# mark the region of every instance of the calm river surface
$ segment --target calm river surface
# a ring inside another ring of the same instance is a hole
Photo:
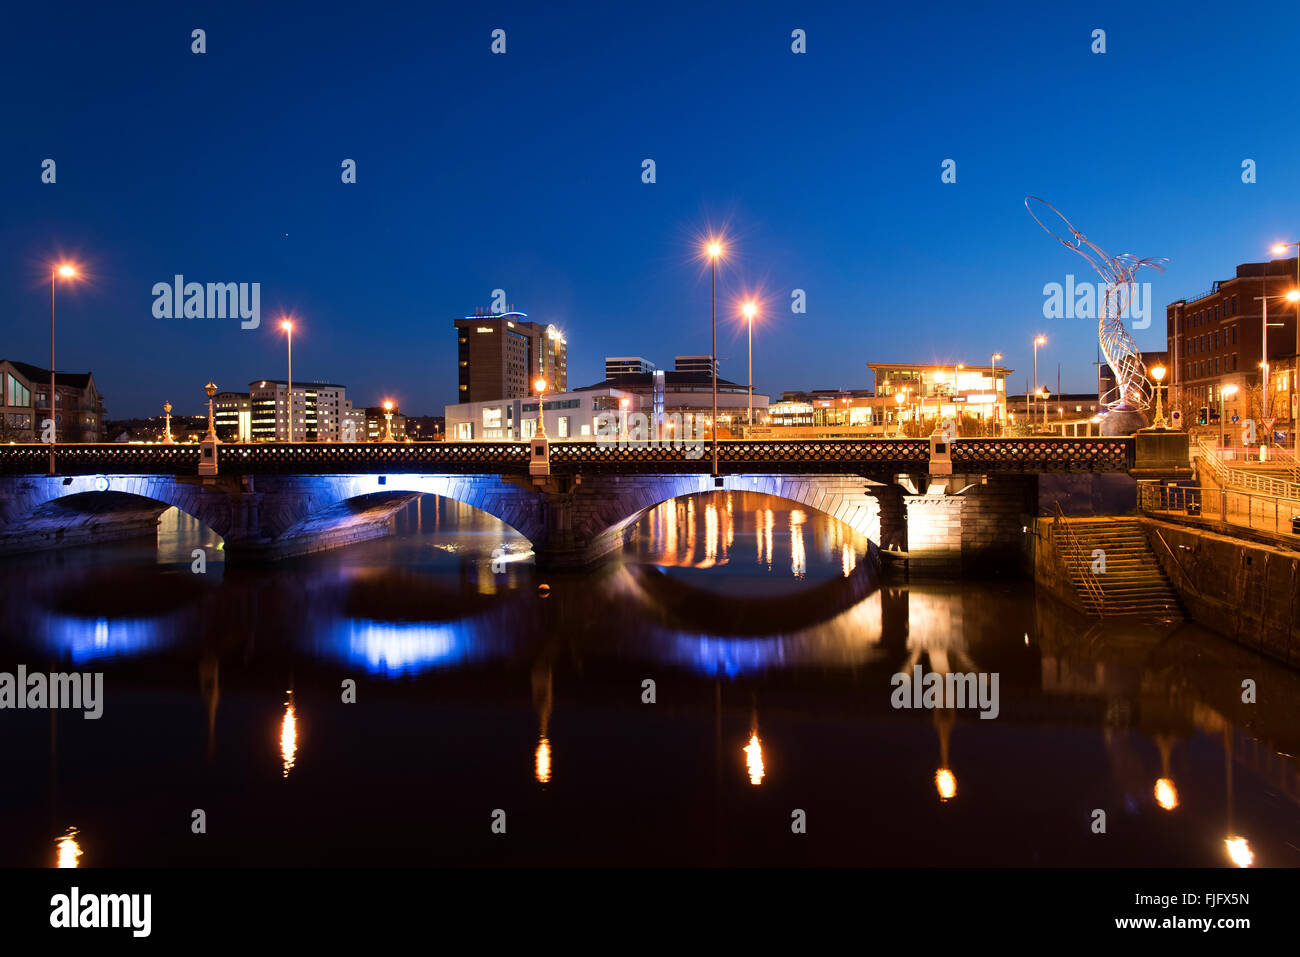
[[[645,518],[620,560],[589,574],[538,573],[526,542],[497,520],[456,503],[425,496],[398,515],[395,536],[261,568],[225,570],[216,537],[173,509],[164,516],[157,543],[129,543],[12,558],[0,566],[0,671],[103,671],[103,717],[92,721],[73,711],[0,710],[5,776],[0,795],[0,865],[49,866],[80,851],[79,865],[521,864],[1148,865],[1300,866],[1300,676],[1190,625],[1095,625],[1035,591],[1031,580],[917,581],[875,576],[864,559],[867,543],[824,515],[756,494],[719,492],[665,504]],[[891,676],[919,665],[932,670],[998,673],[999,712],[892,708]],[[1243,678],[1257,682],[1259,703],[1240,702]],[[206,572],[192,572],[192,550],[207,546]],[[1105,811],[1105,834],[1092,833],[1095,810]],[[195,810],[204,811],[206,834],[192,833]]]

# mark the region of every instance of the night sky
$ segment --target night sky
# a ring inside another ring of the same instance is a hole
[[[1152,327],[1135,335],[1142,349],[1163,348],[1164,304],[1203,292],[1242,262],[1267,259],[1272,242],[1300,239],[1300,138],[1295,117],[1300,8],[1275,3],[1221,6],[1125,4],[1007,5],[995,14],[942,5],[810,4],[308,4],[286,12],[232,4],[12,6],[0,35],[0,197],[2,357],[44,365],[48,359],[48,262],[65,254],[84,265],[88,281],[58,289],[58,368],[94,372],[110,417],[156,414],[164,401],[197,413],[209,377],[225,390],[286,373],[279,313],[295,314],[294,379],[342,382],[358,406],[392,395],[409,414],[438,414],[456,395],[454,319],[489,303],[494,288],[534,320],[557,323],[568,337],[571,387],[601,380],[604,355],[642,355],[669,368],[674,354],[709,351],[709,280],[696,246],[708,229],[726,229],[734,255],[721,271],[719,348],[724,376],[744,381],[745,337],[734,303],[748,290],[765,296],[765,317],[754,333],[757,390],[869,387],[868,361],[983,362],[1001,350],[1017,391],[1030,371],[1032,335],[1047,334],[1039,375],[1055,389],[1057,363],[1067,392],[1094,387],[1095,320],[1043,318],[1044,283],[1098,278],[1036,226],[1021,204],[1027,192],[1047,197],[1108,252],[1170,257],[1168,273],[1140,275],[1153,283]],[[155,319],[151,287],[179,272],[192,282],[261,282],[262,327],[242,332],[236,319]],[[808,313],[791,314],[792,289],[806,289]],[[192,29],[206,29],[207,53],[191,54]],[[357,184],[340,182],[342,160],[357,161]],[[506,55],[490,53],[493,29],[506,30]],[[807,31],[807,54],[791,53],[793,29]],[[1256,160],[1258,183],[1242,184],[1242,160]],[[57,183],[41,183],[43,159],[57,161]],[[941,163],[956,159],[957,183],[941,183]],[[1106,30],[1106,54],[1091,53],[1093,29]],[[643,159],[656,161],[657,183],[642,183]]]

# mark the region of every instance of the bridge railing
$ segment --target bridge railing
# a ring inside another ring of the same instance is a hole
[[[377,473],[528,474],[530,450],[527,442],[469,442],[411,443],[230,443],[217,446],[218,474],[350,474]],[[826,440],[728,440],[718,442],[719,471],[725,474],[773,471],[870,474],[925,471],[929,464],[930,439],[881,438]],[[1047,472],[1119,472],[1133,467],[1134,439],[1121,437],[958,438],[951,443],[952,469],[964,473]],[[550,471],[561,474],[596,472],[708,474],[712,465],[712,445],[589,441],[551,441],[549,448]],[[144,445],[103,443],[56,446],[56,474],[198,474],[200,445]],[[45,444],[0,446],[0,474],[44,475],[48,471],[49,449]]]
[[[64,476],[116,473],[197,475],[201,448],[197,445],[134,445],[122,443],[97,443],[93,444],[60,444],[55,447],[55,473]],[[49,468],[49,446],[44,444],[0,445],[0,474],[17,475],[45,475]]]

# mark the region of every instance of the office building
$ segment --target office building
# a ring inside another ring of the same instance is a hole
[[[675,356],[674,371],[680,373],[697,373],[709,376],[712,370],[717,366],[711,362],[711,355],[704,355],[683,355]]]
[[[1229,433],[1244,419],[1275,419],[1272,430],[1285,442],[1292,442],[1296,419],[1296,337],[1297,303],[1287,302],[1284,295],[1296,287],[1296,258],[1239,264],[1233,278],[1214,281],[1209,291],[1168,304],[1166,334],[1170,373],[1169,408],[1180,412],[1187,427],[1204,426],[1217,437]],[[1267,330],[1264,326],[1264,304],[1259,297],[1267,297]],[[1240,444],[1228,434],[1229,444]],[[1267,335],[1267,359],[1263,353]]]
[[[220,441],[227,442],[248,442],[252,439],[251,406],[250,395],[233,392],[219,392],[214,396],[213,403],[215,430]]]
[[[530,322],[525,313],[512,311],[496,314],[480,308],[475,315],[456,320],[458,377],[458,402],[477,402],[529,396],[534,392],[532,384],[537,378],[546,379],[547,391],[564,392],[567,388],[567,339],[554,325]]]
[[[656,366],[648,360],[641,357],[605,357],[605,378],[609,380],[624,375],[650,374],[656,371]]]
[[[573,392],[544,396],[542,413],[547,437],[553,439],[595,438],[604,429],[604,434],[617,433],[622,412],[646,411],[647,398],[607,383]],[[538,410],[537,397],[495,400],[446,406],[445,430],[448,441],[487,440],[517,441],[530,439],[536,434]]]
[[[346,387],[338,384],[294,381],[291,396],[285,380],[264,379],[251,382],[249,389],[250,411],[250,437],[252,441],[340,441],[345,438],[344,424],[353,406],[346,396]],[[289,424],[292,417],[292,432]]]

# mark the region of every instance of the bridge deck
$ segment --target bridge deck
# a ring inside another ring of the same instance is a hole
[[[287,443],[225,444],[218,446],[218,471],[222,474],[353,474],[386,473],[527,475],[530,445],[522,442],[433,442],[429,443]],[[718,442],[719,471],[725,474],[808,472],[863,474],[922,472],[930,467],[929,439],[865,439],[861,440],[727,440]],[[1132,437],[959,438],[951,443],[952,471],[959,473],[1052,472],[1123,472],[1133,468],[1135,442]],[[711,444],[690,448],[580,441],[555,441],[550,444],[551,473],[706,474],[711,471]],[[199,445],[142,445],[104,443],[57,445],[54,455],[57,475],[123,474],[198,475]],[[0,475],[47,475],[50,451],[47,444],[0,445]]]

